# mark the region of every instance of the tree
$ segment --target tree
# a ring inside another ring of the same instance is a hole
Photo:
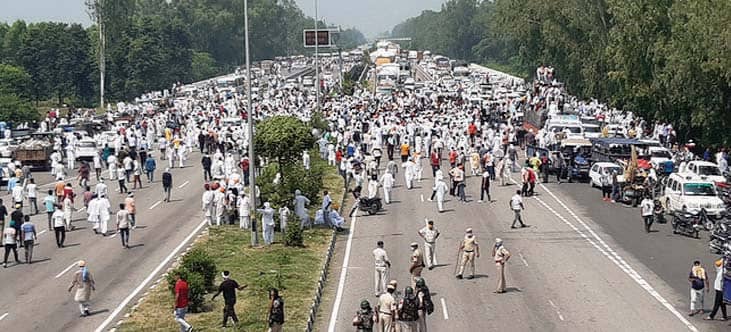
[[[209,53],[203,52],[194,51],[192,55],[191,64],[192,77],[194,81],[198,81],[207,79],[213,77],[219,73],[219,68],[213,58]]]
[[[272,161],[276,161],[279,165],[290,165],[296,163],[301,157],[303,151],[308,150],[312,147],[315,141],[311,133],[311,128],[306,124],[295,117],[289,116],[275,116],[257,124],[254,139],[256,151],[262,156]]]
[[[31,79],[29,74],[21,67],[14,66],[0,63],[0,94],[13,94],[19,97],[23,97],[27,98],[29,95],[28,90],[31,84]]]
[[[26,100],[22,99],[13,93],[6,93],[0,92],[0,121],[4,121],[17,123],[24,122],[31,122],[39,119],[39,115],[36,109]]]

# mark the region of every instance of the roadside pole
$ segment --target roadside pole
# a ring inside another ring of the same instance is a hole
[[[248,0],[244,0],[245,55],[247,82],[247,115],[248,125],[249,147],[249,177],[250,181],[249,186],[251,226],[251,246],[254,247],[258,246],[258,239],[256,225],[256,208],[257,204],[256,200],[255,171],[256,165],[254,149],[254,136],[253,132],[254,120],[254,112],[251,99],[251,76],[250,63],[249,40],[248,17]]]

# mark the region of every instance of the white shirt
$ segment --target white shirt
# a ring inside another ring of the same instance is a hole
[[[37,185],[33,183],[30,183],[26,185],[27,198],[36,198],[37,196],[36,191]]]
[[[641,203],[641,212],[643,217],[646,216],[652,216],[654,212],[654,202],[650,199],[643,199]]]
[[[17,186],[13,187],[12,194],[12,196],[15,202],[22,202],[23,200],[23,189],[22,185],[15,185]]]
[[[391,262],[390,261],[385,250],[381,248],[377,248],[373,250],[373,252],[375,263],[375,267],[387,267],[387,262]]]
[[[716,276],[714,282],[714,289],[720,291],[724,290],[723,289],[723,283],[724,267],[722,264],[720,267],[716,265]]]
[[[513,210],[521,210],[522,208],[521,206],[523,202],[521,196],[517,194],[515,194],[511,199],[510,205]]]

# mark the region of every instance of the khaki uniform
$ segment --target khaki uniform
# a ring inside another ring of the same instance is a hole
[[[386,292],[386,288],[388,284],[389,279],[390,269],[388,266],[389,259],[385,250],[381,248],[377,248],[373,250],[373,252],[375,265],[374,270],[374,292],[377,296]]]
[[[505,292],[505,264],[510,255],[509,251],[505,247],[501,245],[495,249],[494,259],[496,266],[498,276],[497,281],[497,287],[496,292]]]
[[[416,266],[411,272],[411,284],[412,288],[415,288],[417,278],[420,278],[424,267],[424,263],[423,254],[419,248],[413,250],[411,258],[411,262]]]
[[[477,247],[476,237],[474,236],[470,237],[466,236],[465,237],[462,243],[462,255],[457,275],[461,276],[464,272],[466,264],[469,264],[472,272],[471,275],[474,276],[475,272],[475,251]]]
[[[390,293],[387,292],[380,295],[378,301],[378,313],[379,321],[376,327],[376,331],[381,332],[392,332],[395,328],[395,317],[393,317],[393,313],[396,308],[396,302],[394,298]]]
[[[428,227],[424,227],[418,232],[423,236],[425,240],[424,245],[424,254],[425,264],[428,269],[438,264],[436,258],[436,246],[435,242],[439,232],[436,228],[430,230]]]

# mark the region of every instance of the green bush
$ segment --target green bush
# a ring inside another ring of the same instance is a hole
[[[206,288],[204,284],[204,279],[200,274],[190,271],[183,266],[179,266],[168,274],[166,277],[168,284],[168,288],[174,295],[174,290],[176,282],[176,275],[180,274],[182,278],[187,281],[189,289],[189,303],[188,310],[194,313],[203,311],[204,297],[206,293]]]
[[[300,220],[295,216],[293,216],[292,220],[288,222],[285,235],[284,242],[284,246],[297,247],[304,247],[303,231],[300,225]]]
[[[206,251],[198,247],[193,249],[183,256],[181,266],[191,272],[198,274],[202,277],[204,287],[208,290],[212,290],[217,270],[215,262],[212,257],[210,257]]]

